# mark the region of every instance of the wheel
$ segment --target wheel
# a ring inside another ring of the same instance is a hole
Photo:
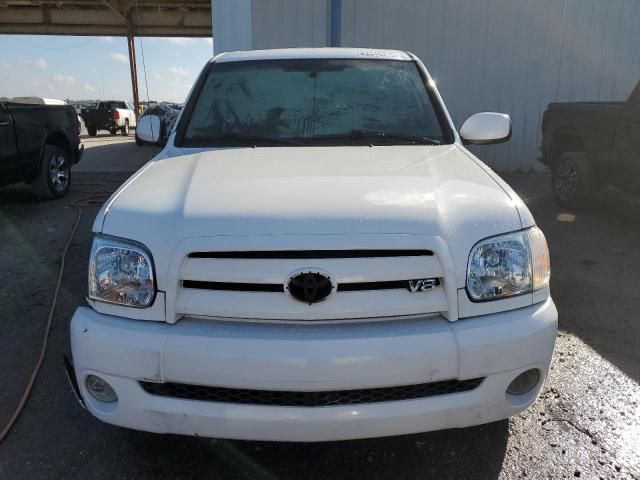
[[[117,131],[117,129],[115,128],[111,128],[109,131],[111,135],[116,135]]]
[[[95,137],[97,134],[97,129],[93,127],[87,127],[87,129],[89,136]]]
[[[567,152],[560,155],[555,161],[552,168],[552,190],[557,203],[561,206],[572,208],[579,208],[588,204],[593,198],[598,190],[592,165],[587,155],[583,152]]]
[[[129,124],[129,120],[125,120],[125,124],[123,128],[122,126],[121,133],[124,136],[128,136],[130,132]]]
[[[32,183],[32,188],[34,193],[38,198],[45,199],[62,198],[68,191],[71,180],[71,164],[69,156],[67,152],[59,147],[54,145],[47,145],[44,150],[38,175]]]
[[[145,144],[139,139],[139,138],[136,133],[135,137],[135,141],[136,145],[141,146]]]

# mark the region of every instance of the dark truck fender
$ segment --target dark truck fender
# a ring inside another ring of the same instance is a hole
[[[551,103],[543,114],[542,123],[542,139],[540,147],[541,154],[539,160],[549,167],[564,152],[586,152],[591,160],[597,164],[603,164],[611,147],[618,117],[624,105],[624,102],[576,102],[574,103]]]
[[[84,149],[84,144],[73,145],[67,135],[62,131],[52,131],[47,134],[43,140],[40,155],[40,159],[42,159],[45,147],[48,145],[54,145],[59,147],[69,153],[72,164],[76,164],[81,160]]]

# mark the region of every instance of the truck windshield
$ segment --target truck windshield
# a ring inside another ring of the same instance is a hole
[[[445,136],[422,77],[415,63],[409,61],[362,59],[312,59],[308,60],[279,60],[212,63],[185,116],[180,145],[196,147],[250,145],[267,146],[289,144],[297,145],[358,144],[445,144]]]

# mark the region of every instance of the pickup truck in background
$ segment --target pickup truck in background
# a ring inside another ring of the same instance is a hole
[[[622,102],[590,102],[550,103],[543,116],[542,127],[541,162],[550,167],[552,175],[552,187],[555,198],[560,205],[573,208],[581,207],[593,199],[596,193],[604,187],[609,185],[634,194],[640,194],[640,81],[627,100]]]
[[[37,105],[0,102],[0,182],[0,186],[23,181],[31,184],[35,193],[39,198],[50,199],[63,197],[69,189],[71,178],[71,166],[81,159],[83,148],[80,142],[80,124],[74,108],[70,105]]]
[[[136,124],[136,116],[133,108],[125,101],[120,101],[112,100],[100,102],[96,108],[92,109],[82,109],[81,115],[90,136],[96,136],[98,130],[107,130],[114,136],[119,130],[123,136],[127,136],[130,132],[130,128],[135,128]]]

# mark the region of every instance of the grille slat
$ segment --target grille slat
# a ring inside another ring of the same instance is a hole
[[[429,250],[303,250],[297,251],[236,251],[196,252],[189,253],[189,258],[232,259],[327,259],[350,258],[373,258],[396,257],[427,256],[433,256],[433,252]]]
[[[255,292],[267,292],[284,293],[284,287],[282,284],[260,283],[223,282],[205,281],[183,280],[183,287],[192,289],[234,291]],[[337,291],[340,292],[378,290],[392,290],[396,289],[407,290],[410,280],[397,280],[393,281],[365,282],[338,283]],[[440,280],[436,279],[435,287],[440,285]],[[411,279],[415,281],[420,279]]]
[[[253,283],[223,282],[195,281],[189,280],[183,280],[183,288],[210,290],[242,291],[255,292],[275,292],[284,293],[284,286],[281,284]]]
[[[227,388],[174,383],[158,383],[139,381],[140,385],[147,393],[158,396],[211,402],[271,406],[306,407],[321,407],[343,405],[367,404],[407,400],[432,397],[470,391],[478,387],[482,383],[483,378],[463,380],[448,380],[414,385],[351,390],[305,392],[301,391],[280,391],[258,390]]]

